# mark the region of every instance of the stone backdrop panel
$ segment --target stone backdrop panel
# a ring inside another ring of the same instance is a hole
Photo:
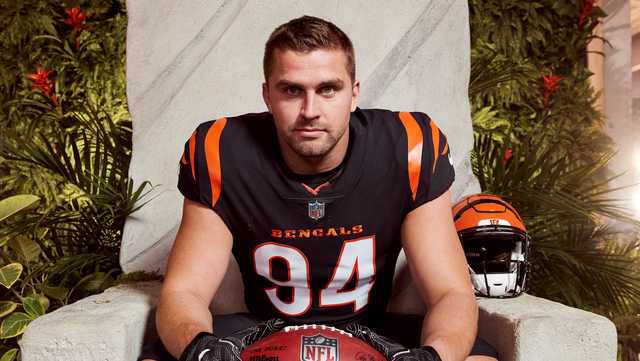
[[[125,271],[143,270],[164,272],[167,256],[177,231],[183,198],[176,188],[179,158],[185,141],[199,122],[220,117],[267,110],[261,99],[263,45],[272,30],[281,23],[305,14],[321,17],[332,21],[350,35],[356,50],[357,77],[362,81],[361,107],[378,107],[396,110],[423,111],[431,115],[448,136],[457,173],[453,189],[454,198],[480,190],[470,170],[468,158],[473,142],[467,90],[469,71],[469,33],[467,1],[463,0],[397,0],[392,2],[379,0],[323,1],[194,0],[177,2],[172,0],[136,0],[127,2],[129,17],[127,48],[127,91],[130,109],[134,119],[133,154],[129,175],[138,183],[149,179],[156,187],[152,193],[153,200],[127,220],[120,257],[121,264]]]

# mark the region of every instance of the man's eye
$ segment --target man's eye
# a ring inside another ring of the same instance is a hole
[[[300,89],[295,87],[287,87],[285,90],[285,91],[288,95],[295,96],[299,94],[300,93]]]
[[[333,95],[336,91],[335,87],[329,86],[330,87],[325,87],[321,88],[321,94],[324,95]]]

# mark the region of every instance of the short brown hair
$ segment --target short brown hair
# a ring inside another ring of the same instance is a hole
[[[290,50],[307,53],[319,49],[341,50],[345,53],[347,60],[347,70],[352,80],[355,81],[355,55],[352,42],[344,32],[331,22],[315,17],[305,15],[290,21],[277,27],[272,33],[266,43],[263,61],[263,69],[266,82],[273,66],[273,54],[275,49],[282,50]]]

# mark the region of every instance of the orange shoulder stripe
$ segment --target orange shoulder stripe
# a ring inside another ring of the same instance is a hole
[[[434,147],[433,155],[434,159],[433,160],[433,166],[432,173],[435,173],[435,171],[439,155],[439,141],[440,141],[439,137],[440,133],[437,125],[433,119],[432,120],[431,118],[429,123],[431,128],[432,135],[433,149]]]
[[[191,165],[192,175],[192,176],[194,180],[196,179],[195,168],[195,155],[196,135],[196,131],[194,131],[191,136],[189,140],[189,160]]]
[[[407,150],[408,164],[408,169],[409,181],[412,194],[412,199],[415,201],[419,184],[422,158],[423,136],[422,130],[416,119],[408,112],[400,112],[399,116],[407,134],[407,142],[408,146]]]
[[[448,145],[448,141],[447,143],[446,141],[445,146],[442,152],[441,151],[441,155],[442,155],[446,154],[449,148]]]
[[[220,118],[210,127],[205,137],[205,153],[211,188],[211,206],[214,207],[221,194],[221,172],[220,149],[220,141],[222,132],[227,122],[227,118]]]

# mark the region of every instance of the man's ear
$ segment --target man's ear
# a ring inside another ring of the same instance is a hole
[[[268,86],[266,82],[265,81],[262,85],[262,94],[263,100],[269,112],[271,112],[270,99],[269,95],[269,91]]]
[[[358,104],[359,97],[360,91],[360,82],[356,79],[352,86],[352,94],[351,109],[352,113],[356,108]]]

